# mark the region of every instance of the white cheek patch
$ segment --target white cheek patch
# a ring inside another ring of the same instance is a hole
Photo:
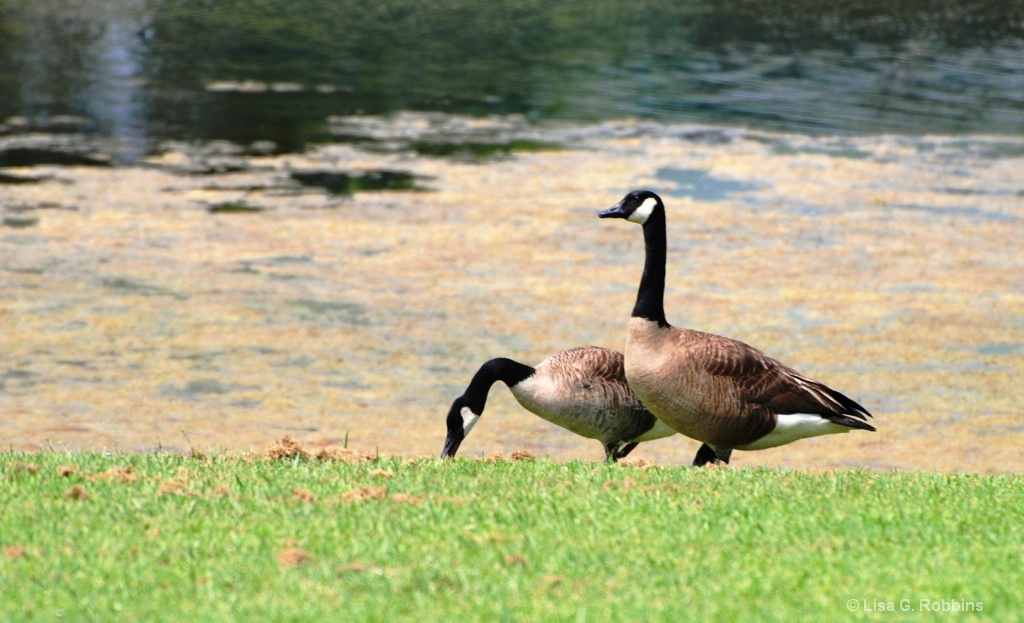
[[[636,210],[632,212],[626,220],[643,225],[646,222],[657,205],[657,200],[652,197],[648,197],[644,201]]]
[[[480,415],[473,413],[469,407],[463,407],[460,412],[463,418],[463,427],[464,429],[463,434],[468,435],[470,431],[479,419]]]

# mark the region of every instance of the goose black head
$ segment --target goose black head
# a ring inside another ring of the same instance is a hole
[[[460,445],[478,420],[481,415],[473,411],[464,396],[460,396],[453,403],[446,418],[447,430],[447,437],[440,458],[454,458]]]
[[[599,213],[599,218],[622,218],[632,222],[644,225],[652,214],[658,209],[665,210],[662,201],[656,193],[646,190],[636,190],[630,192],[616,205]]]

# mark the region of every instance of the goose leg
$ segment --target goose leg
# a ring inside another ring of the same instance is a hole
[[[718,461],[718,456],[712,448],[706,444],[702,444],[698,451],[691,466],[700,467],[710,463],[714,463]]]
[[[614,458],[616,461],[620,459],[624,458],[634,449],[639,445],[638,442],[631,442],[633,443],[628,443],[619,448]]]
[[[732,448],[715,450],[706,444],[702,444],[696,455],[692,465],[695,467],[700,467],[710,463],[717,464],[719,463],[728,464],[731,456]]]
[[[616,443],[608,443],[604,445],[604,449],[606,456],[605,463],[612,463],[616,462],[619,457],[617,456],[619,445]]]

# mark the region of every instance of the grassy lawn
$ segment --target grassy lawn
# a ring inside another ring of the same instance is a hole
[[[538,460],[377,460],[341,451],[319,458],[285,451],[278,456],[185,456],[176,454],[0,453],[0,620],[236,620],[679,621],[823,620],[897,617],[933,620],[922,601],[939,610],[982,606],[982,612],[958,614],[957,619],[1024,619],[1024,477],[865,471],[803,472],[762,469],[619,466]],[[879,612],[891,602],[897,613]]]

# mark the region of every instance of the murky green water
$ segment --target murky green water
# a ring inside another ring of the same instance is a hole
[[[539,1],[422,3],[403,0],[380,2],[289,0],[266,1],[136,0],[78,3],[55,0],[6,0],[0,8],[0,131],[15,131],[27,124],[45,129],[88,130],[123,138],[123,157],[136,157],[164,138],[227,139],[244,145],[270,140],[280,152],[301,149],[307,142],[331,139],[329,115],[378,114],[410,109],[474,114],[521,113],[532,119],[597,120],[624,117],[737,124],[766,129],[821,133],[1023,133],[1024,122],[1024,2],[992,0],[966,4],[915,0],[897,3],[868,0],[847,3],[710,1],[623,3],[612,0],[552,3]]]

